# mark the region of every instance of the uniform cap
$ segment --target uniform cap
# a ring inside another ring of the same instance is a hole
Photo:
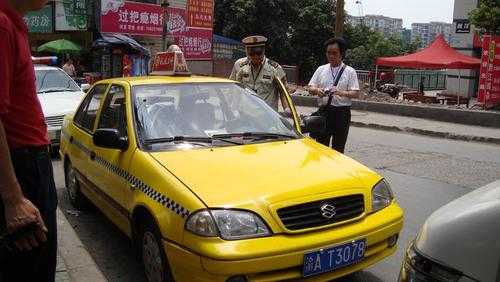
[[[258,36],[251,36],[247,37],[242,40],[243,44],[247,47],[254,47],[261,46],[265,46],[268,39],[266,37],[256,35]]]

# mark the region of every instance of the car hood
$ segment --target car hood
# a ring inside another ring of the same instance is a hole
[[[45,117],[58,116],[66,115],[66,114],[74,112],[77,108],[81,101],[84,96],[84,92],[72,92],[67,91],[63,92],[54,92],[41,94],[37,94],[42,107],[43,112]]]
[[[500,180],[482,187],[453,201],[434,212],[426,221],[417,237],[415,246],[422,253],[453,268],[461,271],[465,274],[481,281],[497,281],[500,267]]]
[[[309,195],[318,195],[331,192],[336,189],[372,187],[381,177],[371,170],[351,159],[319,144],[308,138],[303,139],[236,146],[184,151],[151,153],[154,158],[192,190],[209,207],[234,207],[259,203],[275,203]]]

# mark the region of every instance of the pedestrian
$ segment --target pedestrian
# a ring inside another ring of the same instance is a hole
[[[76,77],[83,77],[83,73],[85,72],[85,68],[83,64],[82,63],[81,59],[77,59],[75,63],[75,73]]]
[[[0,42],[0,236],[7,234],[19,234],[13,239],[14,244],[7,248],[2,245],[0,252],[0,281],[54,281],[56,264],[57,249],[56,211],[57,198],[48,144],[48,134],[41,106],[36,93],[34,69],[28,41],[28,29],[23,19],[26,12],[38,10],[44,7],[48,0],[0,0],[0,34],[3,39]]]
[[[349,130],[351,115],[351,99],[359,97],[359,85],[356,71],[351,67],[343,63],[343,59],[346,53],[346,42],[341,38],[333,38],[325,42],[326,55],[328,63],[317,68],[307,87],[310,94],[320,97],[319,102],[322,115],[326,117],[326,131],[318,134],[310,135],[317,141],[322,144],[329,147],[331,141],[333,149],[339,152],[344,153],[345,146]]]
[[[62,68],[70,77],[74,78],[76,74],[75,68],[73,64],[73,61],[70,57],[63,66]]]
[[[421,94],[425,94],[424,91],[425,87],[424,89],[425,77],[421,77],[419,84],[419,91]]]
[[[280,80],[286,88],[286,75],[282,67],[277,63],[269,59],[265,55],[265,50],[267,38],[263,36],[250,36],[243,39],[242,41],[245,46],[247,57],[239,59],[234,64],[230,79],[241,82],[246,86],[250,88],[270,106],[277,111],[278,109],[279,99],[284,98],[280,93],[277,81]],[[285,100],[281,100],[285,108],[287,108]]]

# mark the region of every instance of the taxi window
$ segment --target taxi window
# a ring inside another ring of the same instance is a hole
[[[108,86],[107,84],[99,84],[94,87],[84,101],[80,106],[75,115],[74,122],[87,132],[92,132],[95,122],[97,113],[102,99],[105,93]]]
[[[125,111],[125,89],[121,86],[116,85],[112,85],[104,102],[100,117],[98,128],[99,129],[105,128],[110,129],[117,129],[119,132],[121,137],[127,136],[127,131]]]

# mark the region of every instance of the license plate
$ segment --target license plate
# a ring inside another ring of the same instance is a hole
[[[328,272],[350,265],[357,263],[363,259],[366,248],[366,238],[348,243],[307,253],[304,256],[303,273],[303,277],[315,275],[322,273]]]

